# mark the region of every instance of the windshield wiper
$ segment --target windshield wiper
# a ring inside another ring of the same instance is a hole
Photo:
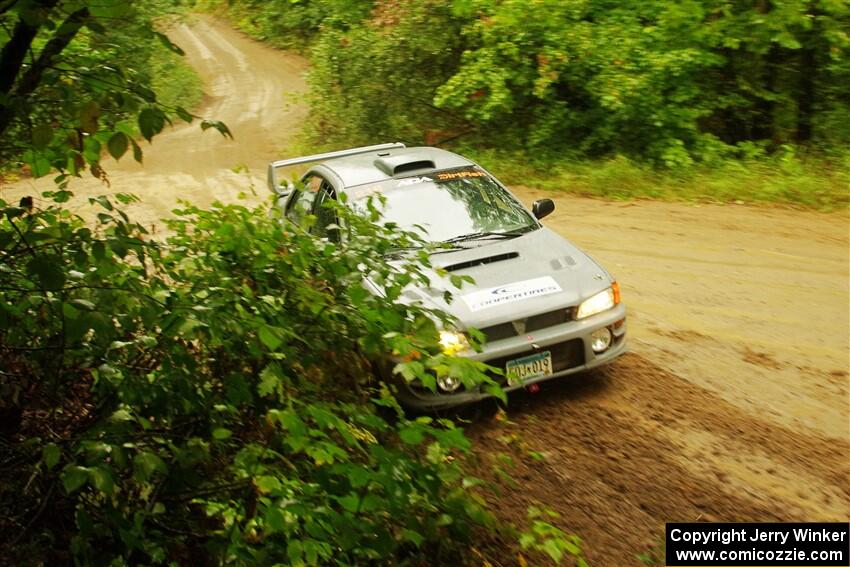
[[[455,243],[473,240],[489,238],[508,239],[520,236],[529,230],[529,226],[522,228],[503,232],[487,231],[475,232],[461,235],[442,241],[445,243]]]

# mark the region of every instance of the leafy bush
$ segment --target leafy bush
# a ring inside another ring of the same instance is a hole
[[[725,4],[709,0],[678,2],[663,0],[626,4],[602,0],[584,2],[492,0],[398,0],[373,2],[315,0],[290,3],[260,3],[244,0],[231,3],[231,13],[259,37],[280,45],[312,44],[313,139],[324,144],[352,144],[381,138],[433,144],[460,136],[476,147],[587,157],[620,155],[673,170],[739,156],[741,145],[755,144],[776,151],[791,143],[820,147],[846,146],[850,138],[846,86],[850,78],[850,39],[846,32],[850,9],[842,2]]]
[[[291,0],[287,2],[270,2],[259,0],[197,0],[194,4],[197,9],[211,11],[226,10],[229,16],[240,29],[257,38],[283,48],[305,48],[322,28],[346,29],[367,17],[375,2],[368,0]]]
[[[164,0],[135,3],[123,0],[112,2],[58,0],[6,1],[0,7],[0,65],[5,70],[0,85],[0,165],[5,168],[12,163],[25,164],[34,177],[44,176],[55,170],[60,172],[59,183],[87,170],[103,180],[107,176],[99,162],[106,152],[118,159],[129,153],[138,161],[142,161],[142,149],[137,140],[140,134],[149,141],[175,118],[189,122],[197,118],[180,105],[191,106],[201,98],[199,79],[178,62],[183,51],[158,30],[163,18],[174,13],[174,3]],[[214,128],[229,136],[227,128],[220,121],[201,121],[201,128]]]
[[[463,432],[448,420],[401,416],[386,383],[374,382],[371,361],[393,352],[405,373],[425,379],[432,372],[455,372],[467,383],[488,381],[475,364],[440,353],[435,321],[447,323],[446,316],[372,296],[359,284],[364,273],[372,273],[392,299],[410,282],[421,281],[426,256],[388,262],[382,253],[415,239],[364,217],[345,218],[351,236],[345,247],[288,230],[262,209],[217,205],[208,212],[187,206],[171,224],[167,243],[156,242],[104,197],[92,199],[97,224],[91,226],[59,205],[40,210],[3,204],[0,225],[0,442],[4,448],[0,500],[4,554],[20,565],[74,561],[86,565],[215,563],[230,564],[458,564],[476,529],[494,524],[454,456],[470,450]]]

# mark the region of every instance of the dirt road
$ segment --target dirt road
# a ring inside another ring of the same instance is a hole
[[[847,520],[850,515],[850,433],[848,389],[849,322],[848,214],[827,214],[766,208],[645,202],[615,203],[546,193],[556,200],[557,211],[544,222],[585,248],[619,277],[628,306],[632,352],[604,372],[545,387],[540,394],[514,398],[507,420],[479,423],[470,429],[478,444],[478,471],[489,477],[497,465],[515,476],[516,486],[505,485],[495,504],[507,518],[524,513],[520,503],[542,503],[562,514],[556,525],[582,536],[591,566],[637,565],[636,553],[648,551],[662,539],[665,520]],[[126,160],[105,166],[112,178],[112,191],[133,191],[144,199],[134,214],[149,222],[168,214],[178,196],[205,206],[215,199],[232,202],[251,180],[264,195],[264,165],[285,147],[304,109],[287,103],[304,92],[304,60],[255,43],[213,20],[201,20],[191,27],[179,26],[172,34],[206,81],[209,98],[203,114],[226,121],[236,136],[229,142],[212,132],[201,134],[195,126],[182,126],[160,136],[146,151],[144,169]],[[104,188],[89,180],[72,186],[79,195],[104,193]],[[520,187],[516,191],[527,204],[545,194]],[[1,190],[7,198],[33,187],[25,185]],[[520,464],[532,452],[540,459]],[[248,173],[232,171],[243,165]]]
[[[546,388],[538,394],[513,400],[507,420],[478,424],[473,431],[479,445],[479,471],[491,476],[494,465],[514,474],[519,486],[505,486],[497,503],[505,517],[514,516],[528,504],[540,502],[562,514],[557,524],[582,536],[591,565],[637,565],[636,554],[652,551],[663,539],[665,521],[846,521],[850,516],[850,423],[848,416],[848,215],[735,206],[671,204],[649,202],[615,203],[554,195],[557,205],[556,212],[545,222],[586,249],[620,278],[629,313],[632,352],[603,372]],[[516,191],[527,204],[545,193],[521,187]],[[519,458],[539,453],[543,459],[522,465]]]

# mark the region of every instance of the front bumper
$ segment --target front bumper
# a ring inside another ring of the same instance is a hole
[[[510,392],[538,382],[549,380],[588,370],[609,363],[627,351],[625,318],[626,310],[622,303],[612,309],[582,320],[572,321],[535,331],[531,335],[513,337],[486,344],[482,352],[468,354],[469,358],[481,361],[503,370],[507,361],[549,350],[552,354],[553,375],[526,380],[521,384],[508,386],[501,375],[497,377],[504,390]],[[493,396],[479,390],[459,390],[453,393],[433,392],[425,388],[406,383],[399,385],[397,396],[402,405],[419,411],[431,411],[469,404]],[[609,348],[601,353],[593,353],[590,336],[594,331],[607,326],[612,331],[613,339]]]

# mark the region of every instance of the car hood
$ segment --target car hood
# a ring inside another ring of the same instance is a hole
[[[481,240],[464,243],[469,249],[433,254],[431,260],[435,269],[426,271],[432,283],[427,287],[409,287],[402,295],[402,301],[444,310],[459,319],[463,325],[481,328],[502,322],[575,305],[609,286],[612,281],[610,274],[574,245],[550,230],[544,227],[516,238],[501,240]],[[450,276],[471,276],[475,284],[464,283],[459,290],[450,283]],[[446,290],[454,297],[448,304],[443,297]],[[438,276],[436,269],[448,270],[448,276]]]

